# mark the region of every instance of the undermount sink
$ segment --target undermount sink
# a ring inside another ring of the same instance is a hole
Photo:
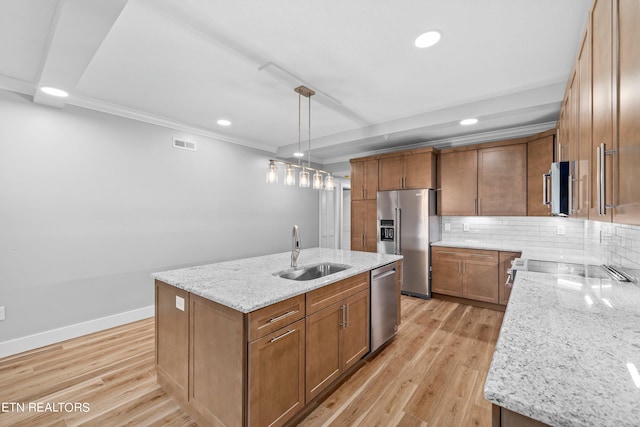
[[[349,265],[326,262],[303,267],[300,267],[275,273],[274,275],[284,278],[297,281],[303,281],[312,280],[332,274],[351,268],[351,266]]]

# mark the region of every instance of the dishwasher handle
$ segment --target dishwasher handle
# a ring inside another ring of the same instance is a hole
[[[378,280],[388,276],[396,274],[396,270],[395,267],[391,269],[383,272],[378,273],[374,272],[372,274],[372,280]]]

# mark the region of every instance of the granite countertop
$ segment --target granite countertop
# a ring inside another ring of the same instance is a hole
[[[273,274],[290,269],[291,252],[282,253],[198,266],[167,271],[152,274],[153,278],[242,312],[247,313],[275,303],[310,291],[378,267],[400,260],[403,256],[353,251],[318,248],[302,249],[298,258],[298,267],[324,262],[330,262],[351,265],[350,269],[309,281],[297,281],[281,278]]]
[[[532,247],[522,242],[509,243],[488,241],[468,240],[450,240],[448,241],[440,241],[431,243],[431,246],[444,247],[450,247],[470,249],[490,250],[516,252],[522,252],[521,258],[532,259],[547,261],[553,261],[573,263],[599,264],[599,260],[594,256],[582,250],[555,248]]]
[[[637,283],[622,283],[607,279],[584,278],[577,276],[518,271],[503,322],[484,389],[485,398],[497,405],[554,426],[638,426],[640,418],[640,377],[635,384],[631,371],[640,369],[640,287]]]

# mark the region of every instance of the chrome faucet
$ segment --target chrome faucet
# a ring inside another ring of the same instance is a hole
[[[292,242],[291,265],[292,269],[297,267],[297,261],[300,251],[300,245],[299,230],[297,225],[294,225],[292,232]]]

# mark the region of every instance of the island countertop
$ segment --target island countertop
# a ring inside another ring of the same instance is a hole
[[[485,385],[484,396],[494,404],[554,426],[637,426],[640,419],[640,380],[637,373],[640,368],[640,287],[637,283],[621,283],[606,279],[518,271]]]
[[[291,251],[275,254],[152,273],[153,278],[242,312],[247,313],[350,277],[402,259],[402,256],[354,251],[319,248],[302,249],[298,259],[298,268],[323,262],[328,262],[351,265],[346,270],[316,279],[305,281],[296,281],[278,277],[275,273],[290,269]]]

